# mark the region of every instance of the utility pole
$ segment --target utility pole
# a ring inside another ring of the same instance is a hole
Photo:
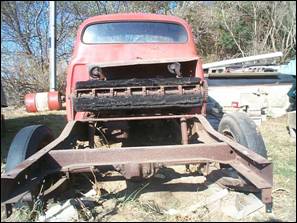
[[[49,20],[50,28],[50,59],[49,57],[50,65],[50,78],[49,76],[50,82],[50,91],[55,91],[56,87],[56,32],[55,28],[56,24],[55,13],[55,1],[49,1],[49,10],[50,14],[49,16],[50,22]]]

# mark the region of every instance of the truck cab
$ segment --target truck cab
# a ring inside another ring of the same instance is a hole
[[[67,116],[68,120],[77,120],[82,119],[87,116],[89,111],[83,111],[76,109],[74,96],[78,82],[92,81],[107,81],[135,79],[135,80],[156,79],[175,78],[182,82],[180,78],[188,78],[195,77],[204,80],[203,71],[201,65],[201,60],[198,55],[190,26],[184,20],[177,17],[152,14],[133,13],[131,14],[123,14],[103,15],[92,17],[84,21],[80,26],[77,33],[77,37],[74,46],[73,56],[68,68],[66,96],[67,112]],[[132,81],[130,86],[124,87],[133,87]],[[136,80],[134,84],[139,85]]]

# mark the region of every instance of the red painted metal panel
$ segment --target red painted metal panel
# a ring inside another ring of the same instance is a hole
[[[60,93],[56,91],[51,91],[53,92],[48,92],[48,106],[49,110],[57,110],[61,109],[62,105],[61,104],[61,98]]]
[[[202,63],[197,53],[193,37],[191,28],[188,23],[184,20],[174,16],[169,16],[153,14],[133,13],[128,14],[121,14],[103,15],[92,17],[84,21],[79,27],[74,47],[73,56],[68,68],[66,95],[67,120],[78,120],[84,118],[84,113],[79,113],[74,116],[74,112],[72,110],[72,105],[70,98],[77,81],[82,81],[90,79],[87,69],[88,65],[93,64],[107,64],[117,66],[120,64],[143,64],[158,63],[166,61],[189,61],[194,60],[198,61],[194,75],[204,79],[203,72],[201,65]],[[182,25],[186,30],[188,37],[188,41],[185,43],[144,43],[122,44],[118,43],[114,44],[85,44],[80,40],[85,27],[91,24],[96,23],[112,22],[113,21],[147,21],[175,23]]]
[[[29,93],[31,94],[27,94],[26,93],[25,98],[24,102],[25,100],[26,111],[29,112],[37,112],[37,109],[35,103],[35,99],[36,93]]]

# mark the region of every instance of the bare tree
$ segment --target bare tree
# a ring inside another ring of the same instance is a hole
[[[296,2],[292,1],[251,1],[214,2],[206,1],[112,1],[60,1],[56,3],[57,9],[56,25],[57,31],[56,41],[57,51],[58,89],[65,87],[66,71],[67,64],[70,60],[73,46],[78,26],[87,18],[103,14],[137,12],[176,15],[188,21],[191,25],[199,53],[203,56],[204,61],[212,61],[234,57],[277,51],[283,51],[285,61],[296,55]],[[9,92],[8,97],[18,103],[22,103],[25,93],[35,91],[47,91],[49,78],[48,41],[49,34],[48,29],[48,1],[16,1],[1,1],[1,78],[4,88]]]

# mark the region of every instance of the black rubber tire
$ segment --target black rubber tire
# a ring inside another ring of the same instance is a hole
[[[5,170],[7,172],[15,168],[19,164],[45,146],[51,142],[54,138],[53,134],[51,129],[45,126],[41,125],[30,125],[32,126],[25,127],[20,130],[14,138],[9,148]]]
[[[235,113],[225,114],[220,122],[218,129],[219,132],[226,136],[230,136],[235,141],[262,156],[267,158],[267,151],[262,137],[260,133],[257,129],[257,127],[253,120],[245,113],[241,112],[233,112]]]

